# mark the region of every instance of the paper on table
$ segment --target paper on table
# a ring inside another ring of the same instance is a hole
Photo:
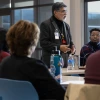
[[[61,83],[62,85],[66,85],[71,83],[76,84],[84,84],[84,81],[66,81]]]

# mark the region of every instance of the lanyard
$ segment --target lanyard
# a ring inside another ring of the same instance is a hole
[[[55,28],[56,31],[57,29],[59,33],[59,37],[61,41],[61,37],[60,32],[61,34],[60,30],[55,22],[56,21],[52,21],[52,23]],[[55,34],[54,33],[54,35],[55,35]]]

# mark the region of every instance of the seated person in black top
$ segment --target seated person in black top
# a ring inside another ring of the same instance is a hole
[[[5,78],[17,80],[23,80],[31,82],[34,86],[37,91],[39,96],[39,100],[64,100],[64,96],[65,92],[64,88],[53,78],[48,70],[47,66],[41,61],[33,58],[31,58],[31,56],[34,51],[38,41],[39,37],[39,35],[40,31],[38,27],[35,23],[33,23],[27,21],[21,20],[15,24],[9,29],[7,33],[6,38],[9,48],[11,54],[12,55],[4,59],[0,65],[0,78]]]

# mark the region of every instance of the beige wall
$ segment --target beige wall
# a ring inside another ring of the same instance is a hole
[[[67,21],[66,21],[70,26],[71,31],[72,35],[72,38],[74,43],[76,47],[76,54],[80,55],[78,54],[80,54],[80,50],[84,42],[84,0],[63,0],[63,1],[67,6],[68,11],[67,16]]]
[[[70,0],[63,0],[64,2],[67,6],[67,16],[66,21],[70,26]]]

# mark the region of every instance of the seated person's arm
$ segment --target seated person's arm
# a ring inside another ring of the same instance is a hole
[[[80,66],[85,66],[86,60],[90,54],[91,54],[90,49],[88,46],[84,46],[81,48],[80,55]]]

